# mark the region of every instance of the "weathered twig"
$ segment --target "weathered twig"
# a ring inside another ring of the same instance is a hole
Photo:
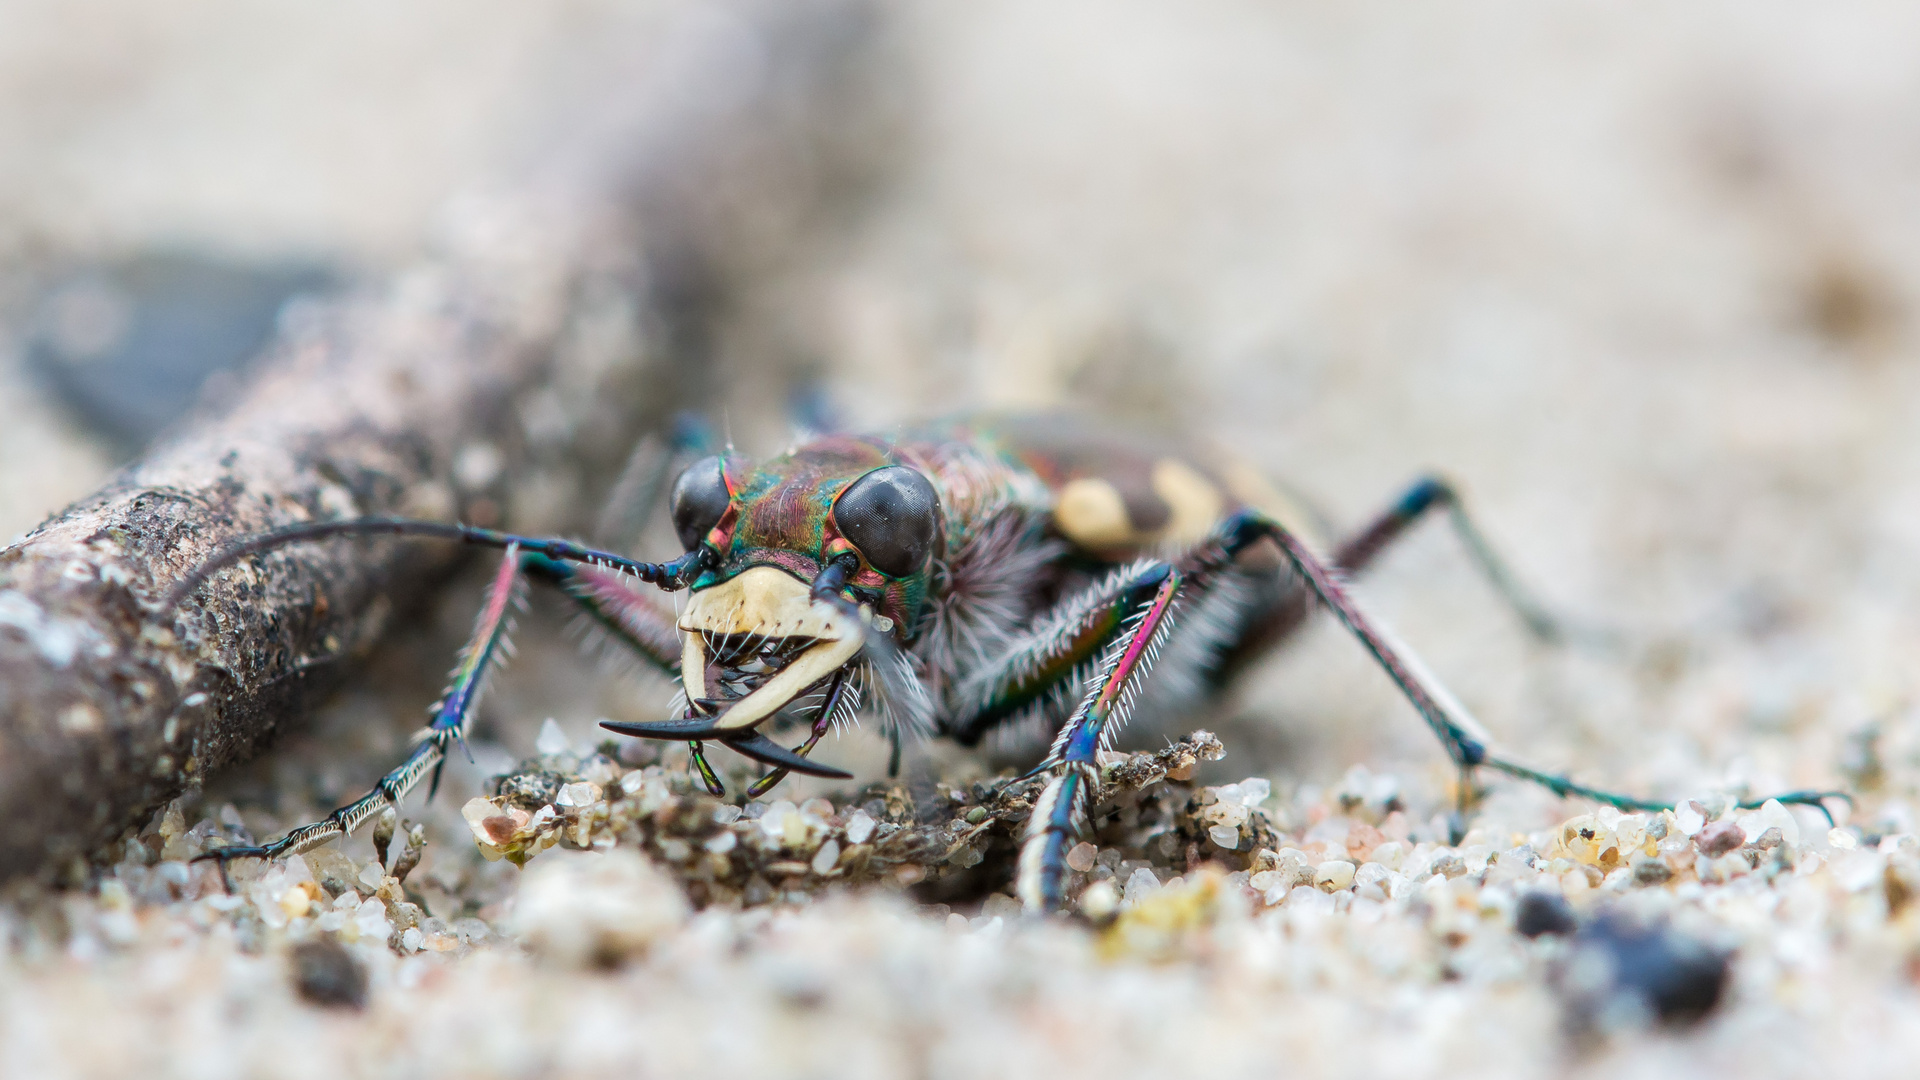
[[[391,513],[549,531],[574,524],[600,471],[618,464],[643,417],[673,404],[648,388],[671,384],[654,355],[697,348],[699,319],[736,276],[731,247],[789,248],[829,181],[820,133],[861,113],[840,95],[867,39],[865,12],[838,4],[701,24],[660,69],[690,69],[717,83],[750,78],[751,85],[655,87],[652,97],[678,103],[667,110],[612,106],[517,195],[464,204],[448,255],[379,287],[292,319],[257,376],[221,417],[184,429],[106,485],[0,554],[0,877],[69,865],[205,775],[254,754],[338,681],[392,620],[451,567],[453,549],[383,540],[300,544],[233,567],[162,619],[157,602],[194,566],[237,537],[295,521]],[[747,48],[751,72],[727,68]],[[628,83],[608,95],[645,96]]]

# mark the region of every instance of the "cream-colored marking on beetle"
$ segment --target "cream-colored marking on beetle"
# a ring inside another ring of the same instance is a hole
[[[863,635],[856,634],[848,639],[824,641],[807,650],[759,688],[725,712],[714,725],[721,729],[744,729],[752,727],[770,716],[815,682],[827,676],[854,658],[863,646]]]
[[[1172,509],[1171,521],[1155,535],[1157,539],[1184,545],[1196,543],[1206,537],[1219,522],[1226,504],[1225,498],[1213,483],[1185,463],[1172,459],[1161,459],[1155,463],[1151,476],[1152,490]]]
[[[834,639],[855,631],[846,625],[847,620],[831,607],[812,603],[809,586],[777,567],[763,566],[748,569],[728,581],[693,593],[678,623],[683,631],[719,634],[770,634],[777,629],[782,636]]]
[[[1082,477],[1071,481],[1062,487],[1055,502],[1054,517],[1056,525],[1068,539],[1083,547],[1095,550],[1129,546],[1137,541],[1121,495],[1109,482],[1098,478]]]
[[[705,678],[705,661],[702,635],[698,633],[683,631],[683,650],[682,665],[683,683],[690,701],[706,697]]]
[[[818,641],[773,677],[730,707],[714,724],[720,729],[745,730],[765,720],[811,685],[853,659],[865,643],[865,630],[831,607],[813,602],[809,586],[776,567],[754,567],[725,582],[693,593],[678,623],[687,637],[683,649],[683,682],[690,698],[706,697],[704,655],[699,643],[702,634],[755,634],[770,638],[795,637]]]

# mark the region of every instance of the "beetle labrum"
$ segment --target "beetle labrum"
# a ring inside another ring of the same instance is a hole
[[[286,857],[346,834],[433,774],[467,730],[488,674],[506,650],[510,610],[527,580],[554,585],[611,637],[681,683],[668,720],[603,725],[626,736],[686,741],[701,782],[717,797],[726,789],[705,755],[713,742],[770,767],[746,794],[763,795],[791,771],[838,779],[852,775],[810,757],[825,733],[863,712],[876,713],[897,750],[902,740],[943,735],[969,745],[1010,724],[1044,724],[1054,737],[1037,770],[1051,774],[1026,827],[1015,889],[1029,909],[1060,908],[1069,846],[1086,828],[1100,752],[1135,712],[1189,706],[1284,638],[1318,606],[1328,608],[1385,671],[1462,771],[1462,797],[1482,767],[1627,810],[1668,805],[1587,787],[1497,754],[1479,725],[1351,595],[1343,584],[1427,513],[1445,510],[1480,568],[1538,636],[1555,637],[1562,628],[1516,587],[1444,482],[1421,478],[1361,530],[1321,554],[1309,518],[1249,470],[1210,464],[1180,448],[1107,437],[1053,417],[948,420],[888,436],[826,435],[758,465],[727,452],[688,465],[671,488],[671,517],[685,554],[654,564],[570,543],[453,524],[380,518],[294,524],[237,544],[190,574],[168,602],[175,605],[225,565],[285,543],[373,532],[434,537],[505,549],[472,636],[427,729],[406,760],[364,797],[265,846],[223,847],[202,858]],[[762,732],[776,719],[805,725],[806,740],[790,749]],[[1774,797],[1818,808],[1828,793],[1800,791]],[[658,591],[688,593],[678,616]]]

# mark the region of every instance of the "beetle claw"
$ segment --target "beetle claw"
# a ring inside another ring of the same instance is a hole
[[[600,726],[615,733],[643,738],[672,740],[713,738],[726,733],[717,726],[718,716],[696,716],[682,720],[654,722],[634,722],[602,721]]]
[[[755,731],[742,736],[723,739],[722,744],[745,756],[777,768],[829,779],[851,779],[853,774],[840,769],[814,762]]]

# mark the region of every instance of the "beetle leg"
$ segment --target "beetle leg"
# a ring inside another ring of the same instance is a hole
[[[1586,787],[1490,752],[1484,729],[1404,647],[1348,593],[1337,570],[1279,522],[1255,510],[1242,510],[1230,516],[1208,540],[1202,541],[1173,564],[1163,564],[1154,597],[1129,616],[1125,632],[1104,654],[1100,678],[1056,739],[1045,765],[1056,773],[1035,804],[1021,852],[1017,890],[1029,910],[1058,907],[1066,873],[1065,854],[1069,840],[1084,830],[1098,780],[1097,750],[1123,719],[1167,631],[1173,605],[1182,593],[1193,597],[1219,580],[1242,551],[1263,538],[1274,543],[1315,599],[1332,612],[1369,653],[1432,729],[1461,773],[1462,792],[1471,790],[1473,769],[1483,766],[1539,784],[1560,795],[1576,795],[1626,810],[1669,810],[1672,804]],[[1824,799],[1846,797],[1839,793],[1798,791],[1775,796],[1784,802],[1824,808]]]
[[[1429,475],[1416,480],[1401,496],[1369,525],[1342,543],[1334,554],[1334,563],[1345,573],[1356,574],[1364,570],[1388,546],[1429,513],[1445,509],[1451,527],[1477,570],[1535,639],[1547,644],[1580,644],[1601,647],[1617,645],[1617,634],[1607,629],[1576,624],[1552,612],[1522,584],[1473,520],[1454,486],[1443,478]]]
[[[1050,910],[1059,906],[1066,869],[1066,852],[1072,838],[1086,831],[1088,807],[1098,786],[1097,752],[1124,720],[1171,627],[1173,604],[1184,583],[1179,571],[1167,568],[1147,605],[1128,620],[1127,629],[1103,656],[1101,677],[1058,735],[1043,767],[1056,772],[1034,805],[1020,856],[1016,890],[1028,910]]]
[[[270,844],[223,847],[200,855],[198,859],[218,859],[223,871],[229,861],[240,858],[276,859],[310,850],[337,836],[345,836],[365,820],[389,806],[396,806],[431,770],[436,787],[440,768],[451,745],[464,740],[488,677],[510,651],[511,613],[525,594],[518,550],[511,544],[489,588],[473,634],[453,672],[448,688],[433,709],[433,717],[402,764],[387,774],[367,795],[334,811],[323,820],[300,826]]]
[[[1273,541],[1319,602],[1331,610],[1352,635],[1356,637],[1432,729],[1460,771],[1462,792],[1471,792],[1473,769],[1482,766],[1544,786],[1559,796],[1579,796],[1624,810],[1649,811],[1672,809],[1672,804],[1580,785],[1565,777],[1541,771],[1490,751],[1485,731],[1404,646],[1397,643],[1381,623],[1369,617],[1342,585],[1338,573],[1279,522],[1249,509],[1230,516],[1213,538],[1200,544],[1187,558],[1195,567],[1222,565],[1247,546],[1263,538]],[[1849,799],[1843,792],[1797,791],[1773,796],[1783,803],[1814,806],[1825,812],[1824,801],[1832,798]],[[1766,800],[1749,800],[1756,807]]]
[[[955,717],[946,722],[945,732],[966,746],[976,744],[987,731],[1071,688],[1129,628],[1129,621],[1139,616],[1160,592],[1172,569],[1165,561],[1147,560],[1120,569],[1059,604],[1036,627],[987,666],[986,672],[959,689],[962,703]]]
[[[651,594],[634,588],[632,576],[606,567],[557,560],[531,553],[520,556],[522,567],[531,579],[553,584],[573,600],[592,623],[666,675],[677,677],[681,666],[682,647],[673,612]]]
[[[1454,487],[1441,477],[1427,476],[1415,481],[1386,509],[1338,545],[1330,560],[1348,578],[1367,571],[1380,555],[1431,513],[1443,509],[1475,568],[1534,639],[1547,644],[1570,644],[1601,648],[1618,647],[1620,636],[1610,629],[1578,623],[1553,613],[1522,584],[1474,521]],[[1236,674],[1268,653],[1304,622],[1315,606],[1312,597],[1278,575],[1271,574],[1252,583],[1257,595],[1233,640],[1221,650],[1206,676],[1217,685],[1226,683]]]

